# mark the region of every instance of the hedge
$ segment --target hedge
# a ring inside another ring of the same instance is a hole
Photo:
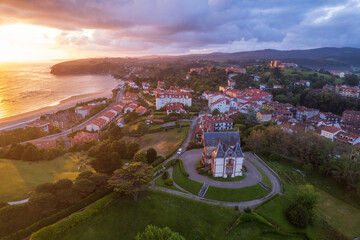
[[[177,162],[179,162],[180,170],[181,172],[184,176],[189,177],[189,174],[184,170],[183,161],[181,159],[177,159]]]
[[[170,167],[170,166],[174,166],[178,160],[176,159],[172,159],[170,160],[164,164],[164,165],[166,169]]]
[[[73,205],[68,208],[64,209],[59,212],[41,220],[21,230],[4,237],[0,240],[22,240],[29,237],[31,234],[51,224],[53,224],[62,219],[72,214],[73,213],[78,211],[112,192],[112,190],[108,189],[104,189],[104,190],[96,192],[83,199],[79,202]]]
[[[154,167],[155,167],[159,165],[165,161],[165,158],[161,156],[158,156],[154,162],[150,164]]]
[[[114,192],[110,194],[95,202],[82,211],[73,214],[67,218],[63,219],[56,223],[43,228],[36,232],[31,235],[30,240],[42,240],[57,239],[63,235],[67,231],[74,227],[78,224],[88,219],[106,207],[113,202],[118,198],[118,193]]]

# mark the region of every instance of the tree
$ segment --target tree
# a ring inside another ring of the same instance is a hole
[[[212,116],[216,116],[221,114],[220,113],[219,109],[214,109],[212,112]]]
[[[306,184],[305,187],[301,188],[297,193],[296,197],[296,201],[308,209],[311,210],[313,209],[318,201],[318,195],[315,191],[313,186],[308,184]]]
[[[69,179],[61,179],[57,181],[54,185],[54,186],[56,189],[57,190],[67,189],[71,187],[73,184],[73,182]]]
[[[179,234],[179,233],[174,232],[173,233],[169,227],[160,228],[156,226],[152,225],[148,225],[143,233],[138,233],[135,239],[136,240],[184,240],[186,239]]]
[[[16,144],[12,144],[6,156],[6,157],[10,159],[19,160],[21,159],[25,148],[24,145],[17,143]]]
[[[280,69],[281,68],[276,67],[272,69],[272,75],[276,78],[281,78],[282,77],[282,73]]]
[[[86,179],[82,179],[77,181],[73,184],[72,188],[77,191],[80,195],[85,196],[86,196],[95,191],[95,183],[90,180]]]
[[[344,82],[346,85],[353,86],[357,86],[359,83],[359,77],[357,75],[353,74],[349,75],[345,75]]]
[[[113,123],[112,122],[108,129],[108,134],[111,139],[120,139],[122,136],[121,132],[121,128],[120,127]]]
[[[140,149],[140,145],[138,143],[132,142],[128,142],[127,147],[127,159],[133,159],[135,153]]]
[[[136,162],[147,162],[146,156],[146,152],[144,150],[140,150],[136,152],[133,159]]]
[[[295,202],[288,207],[286,211],[286,216],[290,223],[299,228],[304,228],[310,223],[312,218],[311,216],[312,214],[309,209],[308,209],[301,204]]]
[[[116,170],[111,178],[110,177],[109,184],[110,186],[114,187],[114,190],[120,192],[130,195],[132,195],[135,202],[138,200],[138,195],[140,191],[145,190],[147,186],[151,185],[152,172],[152,168],[145,164],[141,162],[134,162],[126,166],[124,166],[120,169]]]
[[[252,131],[248,139],[247,143],[254,152],[264,152],[264,151],[266,148],[265,143],[266,139],[265,132],[261,130],[256,130],[258,131]]]
[[[53,212],[55,209],[56,203],[56,199],[54,195],[50,193],[36,193],[35,195],[31,196],[28,203],[31,210],[32,211],[40,215],[41,216],[46,216]]]
[[[27,161],[37,161],[41,160],[41,154],[38,148],[31,144],[26,144],[24,152],[22,156],[22,160]]]
[[[149,148],[148,150],[147,148],[146,157],[147,161],[149,164],[154,162],[156,160],[157,156],[157,151],[153,148]]]

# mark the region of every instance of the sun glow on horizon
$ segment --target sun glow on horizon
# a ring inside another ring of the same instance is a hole
[[[0,62],[30,62],[46,60],[57,58],[66,57],[64,51],[56,48],[56,38],[61,32],[61,30],[38,26],[17,23],[15,24],[0,26]]]

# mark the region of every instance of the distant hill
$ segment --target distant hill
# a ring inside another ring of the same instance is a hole
[[[315,69],[321,68],[343,70],[351,70],[352,67],[360,68],[360,49],[347,47],[341,48],[326,47],[322,48],[303,50],[281,50],[267,49],[263,50],[228,53],[215,52],[208,54],[195,54],[175,56],[147,56],[135,58],[98,58],[75,60],[60,63],[53,66],[51,72],[54,74],[74,74],[93,73],[97,74],[112,73],[117,70],[120,65],[126,64],[130,65],[135,64],[152,64],[160,62],[187,61],[204,60],[222,62],[231,61],[236,62],[239,64],[245,64],[252,61],[267,60],[279,60],[285,62],[293,62],[303,66]]]

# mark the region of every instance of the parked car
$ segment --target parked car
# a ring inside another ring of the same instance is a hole
[[[179,148],[177,152],[177,154],[181,154],[183,150],[182,148]]]

